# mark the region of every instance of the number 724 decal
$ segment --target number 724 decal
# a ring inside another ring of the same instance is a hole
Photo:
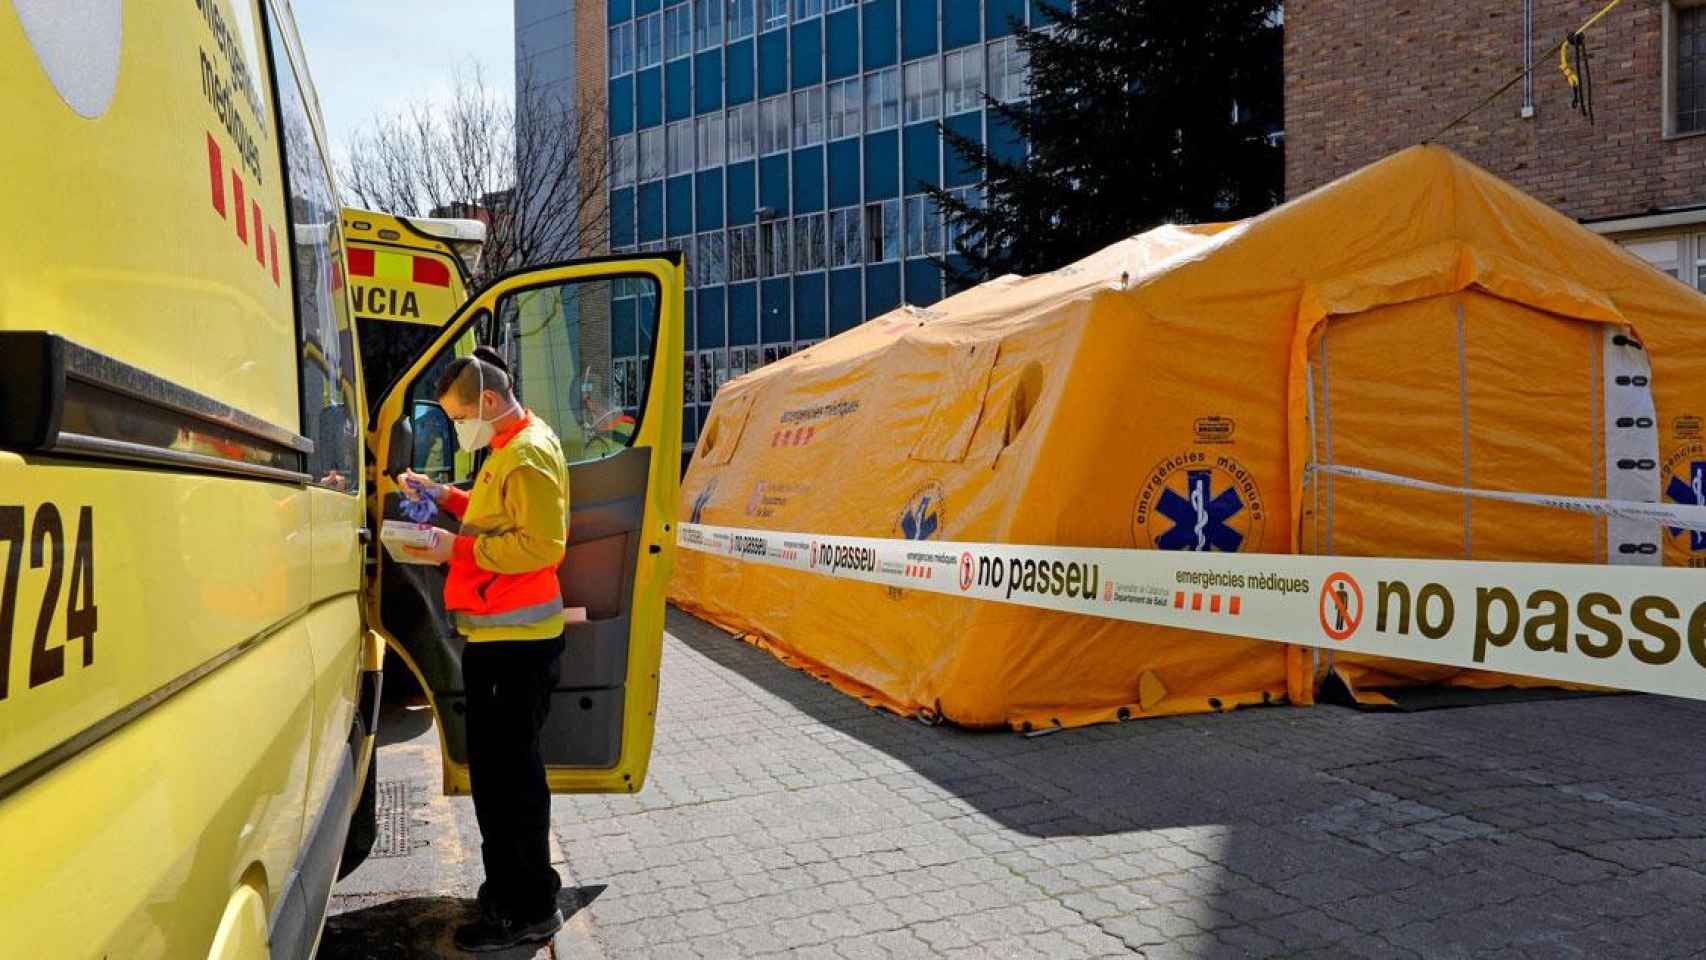
[[[10,674],[15,627],[19,626],[19,586],[27,542],[29,567],[33,570],[48,566],[47,578],[34,623],[29,661],[28,686],[32,689],[64,676],[66,647],[74,640],[81,640],[82,666],[87,667],[94,663],[97,610],[94,600],[93,522],[91,506],[79,508],[65,608],[65,631],[63,640],[50,643],[50,634],[65,577],[67,538],[59,507],[48,501],[37,508],[32,521],[26,525],[27,512],[24,506],[0,505],[0,597],[0,700],[6,699],[12,691]]]

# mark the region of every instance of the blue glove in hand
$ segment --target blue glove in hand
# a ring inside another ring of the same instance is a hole
[[[427,492],[416,487],[417,492],[423,494],[416,499],[401,498],[401,510],[408,519],[416,523],[428,523],[437,515],[438,511],[437,505]]]

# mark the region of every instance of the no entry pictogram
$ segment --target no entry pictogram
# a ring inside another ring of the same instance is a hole
[[[1327,577],[1323,584],[1319,602],[1319,614],[1322,630],[1332,640],[1343,641],[1357,630],[1364,613],[1364,597],[1359,585],[1348,573],[1336,572]]]

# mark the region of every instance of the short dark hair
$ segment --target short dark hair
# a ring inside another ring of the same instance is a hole
[[[457,358],[450,362],[439,376],[435,384],[434,395],[439,398],[453,394],[459,402],[471,404],[478,402],[478,395],[482,387],[495,391],[501,396],[510,396],[511,380],[506,362],[496,350],[488,346],[480,346],[470,356]]]

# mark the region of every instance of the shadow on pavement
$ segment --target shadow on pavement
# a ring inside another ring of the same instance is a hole
[[[433,712],[426,703],[400,702],[392,700],[388,695],[382,700],[376,745],[381,747],[409,741],[426,732],[433,724]]]
[[[443,896],[419,896],[400,899],[386,900],[328,917],[317,956],[323,960],[432,960],[436,958],[475,956],[456,949],[453,940],[456,927],[473,919],[477,911],[475,900]],[[566,920],[592,903],[606,889],[601,884],[577,888],[564,888],[558,902]],[[495,960],[530,960],[545,947],[545,942],[477,955]]]
[[[1250,750],[1244,738],[1219,737],[1217,727],[1276,727],[1302,714],[1289,708],[1254,708],[1223,715],[1171,717],[1070,729],[1027,737],[1005,730],[970,730],[949,725],[932,726],[871,707],[715,627],[672,608],[666,621],[669,632],[699,655],[797,708],[820,723],[884,753],[951,793],[956,800],[1008,828],[1035,837],[1086,836],[1227,822],[1249,812],[1252,787],[1273,804],[1307,812],[1322,787],[1314,773]],[[1344,713],[1339,707],[1316,707],[1313,712]]]
[[[742,738],[741,775],[760,777],[784,761],[794,782],[774,801],[811,832],[823,821],[904,811],[913,823],[946,823],[1037,887],[1051,892],[1093,888],[1128,919],[1154,928],[1138,935],[1172,940],[1173,955],[1219,956],[1414,957],[1694,956],[1706,928],[1706,875],[1699,870],[1706,778],[1698,741],[1706,703],[1639,695],[1528,702],[1421,713],[1360,713],[1340,706],[1270,707],[1076,728],[1040,737],[924,725],[872,709],[705,622],[672,610],[666,626],[682,645],[713,668],[661,704],[657,780],[668,783],[675,752],[703,777],[697,758]],[[1250,939],[1203,947],[1197,926],[1236,924]],[[1014,844],[979,821],[1043,842]]]
[[[876,710],[703,621],[671,608],[666,627],[684,646],[836,731],[893,758],[949,792],[956,802],[1013,830],[1035,837],[1087,836],[1208,825],[1253,832],[1320,837],[1317,819],[1390,803],[1410,803],[1420,822],[1497,805],[1474,794],[1525,789],[1527,802],[1564,799],[1552,784],[1600,780],[1673,781],[1678,765],[1664,760],[1687,739],[1670,728],[1695,711],[1686,702],[1635,696],[1500,705],[1428,714],[1367,714],[1332,705],[1256,707],[1218,714],[1155,718],[1069,729],[1042,736],[936,727]],[[1402,844],[1357,838],[1384,855],[1435,846],[1424,837]],[[1354,827],[1376,833],[1403,824],[1372,819]],[[1623,737],[1606,736],[1607,723],[1647,730]],[[1676,827],[1660,816],[1652,833],[1668,836]],[[1294,857],[1303,849],[1258,853]],[[1657,752],[1630,752],[1638,741]]]

